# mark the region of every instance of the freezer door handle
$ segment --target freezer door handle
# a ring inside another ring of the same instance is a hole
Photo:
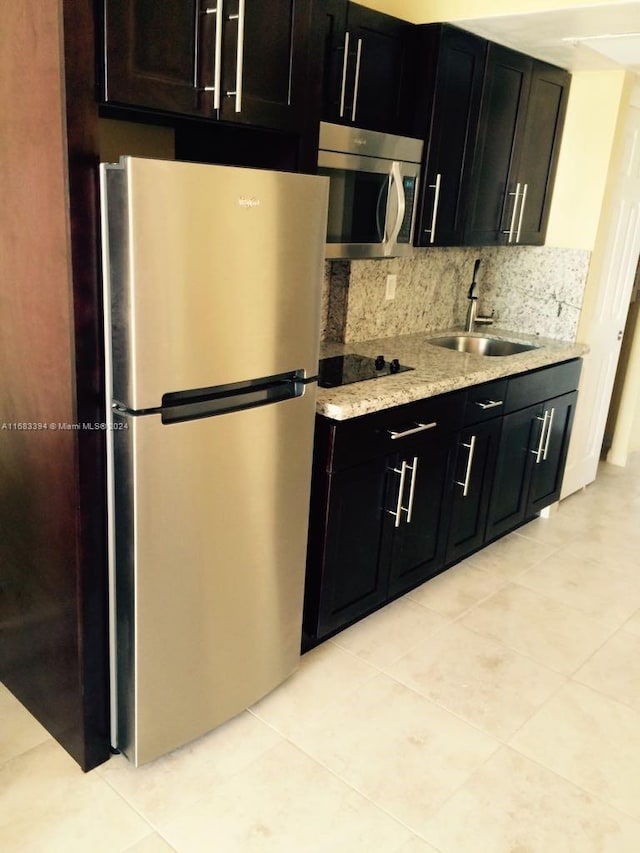
[[[213,416],[276,403],[302,396],[305,388],[304,370],[297,371],[236,383],[173,393],[163,395],[161,413],[163,423],[167,424]]]

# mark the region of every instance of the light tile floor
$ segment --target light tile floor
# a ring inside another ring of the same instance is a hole
[[[200,740],[136,771],[121,756],[85,775],[6,689],[0,687],[0,850],[51,853],[195,851],[285,853],[635,853],[640,850],[640,459],[637,455],[625,470],[602,465],[597,482],[563,502],[550,518],[535,521],[387,607],[305,656],[298,674],[256,706]]]

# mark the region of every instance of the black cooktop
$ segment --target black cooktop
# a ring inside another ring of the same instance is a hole
[[[401,364],[396,358],[388,361],[381,355],[376,358],[368,357],[356,354],[344,355],[325,358],[319,361],[319,374],[318,383],[320,387],[331,388],[366,380],[373,379],[415,369]]]

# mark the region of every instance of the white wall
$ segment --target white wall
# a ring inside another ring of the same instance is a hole
[[[598,5],[610,5],[621,0],[358,0],[362,5],[390,14],[414,23],[426,23],[503,15]]]
[[[573,74],[547,234],[546,245],[571,248],[593,249],[605,194],[607,177],[627,72],[621,71],[577,72]]]

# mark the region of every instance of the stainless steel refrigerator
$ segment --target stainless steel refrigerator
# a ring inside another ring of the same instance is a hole
[[[113,713],[112,740],[138,766],[216,727],[262,697],[290,675],[299,662],[302,606],[319,337],[319,312],[328,187],[326,179],[286,173],[125,157],[117,164],[101,165],[106,342],[110,428],[109,455]]]

